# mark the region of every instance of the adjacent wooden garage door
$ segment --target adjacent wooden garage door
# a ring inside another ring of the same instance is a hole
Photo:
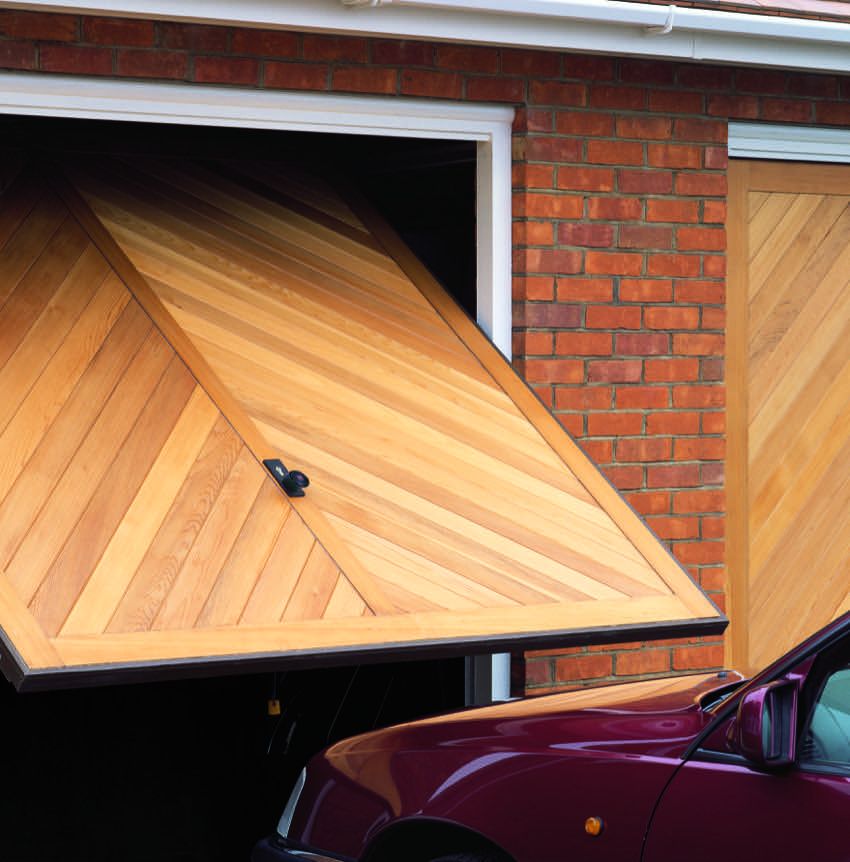
[[[850,606],[850,288],[850,167],[741,161],[730,165],[729,278],[729,578],[731,630],[730,659],[742,669],[757,669]]]
[[[487,650],[499,644],[719,630],[725,620],[525,386],[491,344],[368,208],[355,212],[330,182],[279,167],[99,159],[67,165],[44,183],[40,164],[0,197],[0,616],[10,662],[22,679],[155,667],[179,671],[197,663],[336,661],[381,653]],[[261,462],[276,457],[310,475],[305,497],[289,499],[274,483]]]

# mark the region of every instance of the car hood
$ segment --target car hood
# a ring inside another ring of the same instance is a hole
[[[428,751],[433,753],[471,749],[499,752],[515,751],[552,753],[580,749],[591,751],[617,750],[621,754],[677,757],[712,718],[704,707],[741,683],[742,677],[732,671],[643,681],[520,700],[426,719],[373,732],[346,740],[332,747],[326,754],[329,759],[351,761],[376,752]]]

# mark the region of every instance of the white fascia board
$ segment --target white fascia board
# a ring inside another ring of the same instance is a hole
[[[241,0],[237,3],[223,3],[219,0],[58,0],[0,0],[0,8],[34,10],[185,21],[224,25],[509,46],[698,61],[820,71],[850,71],[850,22],[820,21],[608,0],[383,0],[348,6],[343,0]]]
[[[162,122],[308,131],[319,131],[487,141],[511,125],[514,109],[501,106],[473,105],[422,99],[258,90],[205,85],[159,83],[11,72],[0,74],[0,112],[33,115]]]
[[[478,323],[505,356],[511,357],[511,162],[510,141],[514,110],[509,107],[406,98],[252,90],[230,87],[92,79],[80,77],[26,73],[0,73],[0,114],[169,123],[197,125],[477,141],[477,211]]]
[[[728,150],[730,158],[739,158],[841,163],[850,163],[850,130],[842,129],[788,125],[730,122],[728,132]]]

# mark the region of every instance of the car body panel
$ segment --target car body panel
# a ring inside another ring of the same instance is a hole
[[[706,694],[733,681],[728,675],[706,674],[591,690],[516,702],[415,722],[353,738],[333,745],[313,765],[289,834],[302,843],[358,858],[386,827],[422,817],[461,825],[486,837],[516,858],[548,862],[562,859],[563,847],[548,847],[549,823],[563,824],[564,841],[582,846],[580,858],[605,860],[612,851],[640,844],[654,803],[679,761],[681,753],[708,720],[698,703]],[[601,837],[591,837],[584,831],[584,820],[595,815],[606,823]],[[519,825],[515,815],[519,804],[528,812]]]
[[[346,739],[311,760],[287,838],[268,841],[255,854],[255,862],[293,862],[284,847],[288,839],[330,858],[391,862],[399,858],[427,862],[459,849],[448,844],[433,853],[399,839],[426,835],[422,828],[464,840],[461,849],[485,848],[481,858],[530,862],[678,862],[685,854],[690,862],[710,862],[734,847],[734,859],[772,853],[776,859],[803,855],[850,862],[842,831],[850,810],[850,742],[850,617],[849,613],[809,639],[748,682],[732,672],[650,680],[519,701],[421,720]],[[597,818],[602,830],[593,836],[584,829],[587,818]],[[779,758],[771,762],[776,739],[783,741]]]
[[[756,851],[765,859],[806,859],[839,862],[850,859],[850,845],[847,841],[847,822],[850,815],[850,776],[815,774],[794,770],[781,776],[756,770],[745,764],[722,764],[692,760],[680,768],[662,797],[648,833],[643,862],[682,862],[682,847],[688,847],[688,862],[718,862],[717,840],[699,840],[699,836],[715,836],[721,829],[724,846],[750,849],[744,856],[751,857]]]

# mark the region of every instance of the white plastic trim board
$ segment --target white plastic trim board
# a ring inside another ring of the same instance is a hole
[[[730,122],[728,130],[728,150],[730,158],[743,158],[844,163],[850,162],[850,130],[804,126]]]

